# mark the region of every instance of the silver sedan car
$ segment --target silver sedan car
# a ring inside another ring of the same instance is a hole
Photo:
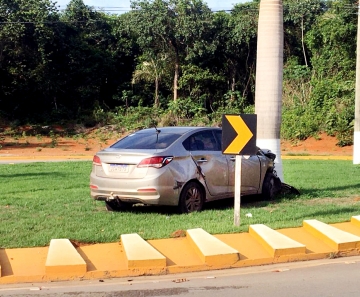
[[[128,135],[107,148],[97,153],[94,157],[90,181],[91,197],[96,200],[104,201],[108,210],[123,210],[137,203],[149,205],[167,205],[176,206],[181,213],[187,213],[201,210],[205,202],[225,198],[234,197],[235,172],[235,156],[222,154],[222,128],[198,127],[163,127],[144,129]],[[268,151],[259,150],[256,155],[242,157],[241,195],[261,194],[266,198],[272,198],[276,192],[280,182],[274,170],[274,163],[275,155]]]

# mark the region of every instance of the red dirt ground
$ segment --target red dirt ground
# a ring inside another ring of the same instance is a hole
[[[35,137],[25,136],[18,139],[7,137],[0,141],[1,148],[0,151],[0,156],[25,156],[29,157],[36,156],[69,156],[73,155],[80,156],[86,156],[93,155],[99,150],[108,146],[117,140],[115,138],[110,139],[105,142],[100,140],[97,136],[88,136],[87,140],[83,138],[75,139],[70,137],[57,139],[57,144],[55,147],[51,147],[52,138],[46,137],[37,138]],[[282,141],[281,143],[282,155],[323,155],[346,156],[351,156],[353,153],[353,147],[351,146],[342,147],[336,146],[337,138],[322,134],[318,139],[310,138],[304,141],[293,142],[287,141]]]
[[[76,140],[71,138],[57,138],[57,145],[52,145],[52,139],[48,137],[42,137],[40,141],[37,137],[28,137],[17,140],[7,137],[3,142],[0,152],[0,156],[71,156],[73,155],[78,156],[93,155],[99,150],[108,146],[112,143],[116,141],[116,139],[108,140],[106,142],[93,138],[87,140],[83,139]]]
[[[307,155],[323,155],[346,156],[353,156],[353,146],[340,147],[336,145],[338,141],[336,137],[332,137],[325,134],[320,134],[317,140],[313,137],[309,138],[304,141],[293,142],[287,141],[282,141],[281,144],[282,155],[297,155],[295,154],[302,155],[300,154]]]

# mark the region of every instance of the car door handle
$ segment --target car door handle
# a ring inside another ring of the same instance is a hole
[[[204,163],[208,161],[204,158],[200,158],[202,159],[198,159],[197,162],[198,163]]]

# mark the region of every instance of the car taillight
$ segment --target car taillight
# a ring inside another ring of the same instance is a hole
[[[101,162],[100,158],[96,155],[93,157],[93,165],[96,165],[101,166]]]
[[[152,157],[144,159],[136,166],[139,168],[150,167],[159,168],[163,167],[168,164],[173,160],[173,157],[172,157],[166,156],[168,157]]]

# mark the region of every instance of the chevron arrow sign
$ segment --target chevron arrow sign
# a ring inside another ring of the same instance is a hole
[[[257,115],[251,114],[241,114],[237,115],[223,115],[222,120],[222,150],[223,154],[248,155],[252,155],[256,154],[257,150],[256,145],[256,135],[257,119]]]

